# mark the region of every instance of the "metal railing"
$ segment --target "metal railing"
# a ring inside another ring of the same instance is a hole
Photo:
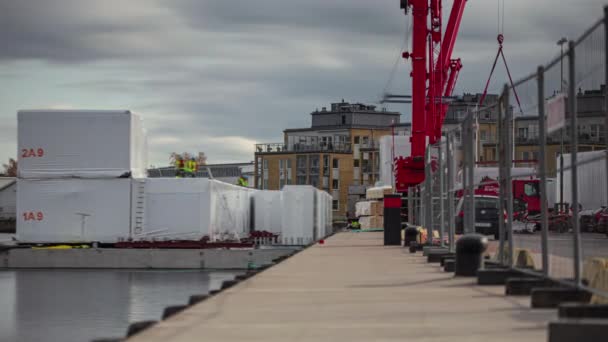
[[[482,144],[494,141],[498,154],[498,166],[488,167],[477,163],[475,148],[478,134],[475,123],[487,108],[470,111],[459,126],[446,134],[440,142],[427,148],[427,165],[425,182],[409,191],[411,206],[410,223],[426,226],[428,236],[439,235],[442,243],[447,243],[452,251],[458,234],[478,233],[491,235],[489,253],[496,262],[528,274],[546,278],[562,284],[591,292],[595,301],[608,301],[608,287],[603,280],[608,278],[608,210],[600,208],[608,205],[608,146],[605,138],[608,134],[608,52],[608,6],[603,18],[595,23],[579,38],[569,42],[564,52],[529,75],[515,82],[513,86],[506,84],[496,104],[498,115],[496,135],[488,136]],[[595,112],[602,113],[594,127],[604,131],[591,134],[579,131],[579,116],[565,113],[576,113],[580,93],[601,91],[604,99]],[[526,170],[521,169],[516,160],[528,148],[522,144],[535,144],[539,159]],[[526,116],[526,121],[538,127],[533,136],[521,136],[513,128],[519,116]],[[497,185],[492,201],[483,202],[479,197],[487,184],[489,174]],[[549,159],[558,165],[557,182],[549,179]],[[492,208],[498,215],[488,222],[483,209]],[[558,95],[574,100],[560,102],[555,98],[556,88]],[[556,142],[559,146],[558,158],[554,156]],[[462,174],[462,182],[457,181],[457,174]],[[593,145],[593,151],[589,153],[589,145]],[[594,217],[584,217],[591,212]]]
[[[352,153],[352,148],[350,143],[325,143],[322,142],[318,143],[295,143],[291,144],[277,143],[273,143],[255,144],[255,152],[263,154],[266,153],[282,153],[315,152],[327,152],[348,153]]]

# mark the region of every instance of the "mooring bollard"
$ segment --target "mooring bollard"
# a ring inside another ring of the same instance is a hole
[[[485,236],[477,234],[473,234],[469,235],[466,235],[460,238],[456,243],[455,271],[455,275],[460,276],[476,276],[479,269],[481,268],[483,260],[483,255],[488,245],[488,240]]]

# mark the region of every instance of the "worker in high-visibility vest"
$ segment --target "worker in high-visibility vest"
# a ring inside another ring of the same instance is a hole
[[[246,178],[242,176],[240,176],[237,182],[237,185],[244,187],[248,187],[248,182]]]
[[[184,173],[184,177],[188,178],[192,177],[192,173],[193,171],[191,167],[192,165],[191,160],[187,159],[184,162],[184,168],[183,166]]]
[[[176,178],[180,178],[184,177],[184,168],[185,164],[183,159],[180,155],[176,155],[175,158],[174,165],[176,173]]]
[[[193,178],[197,177],[198,165],[195,159],[193,158],[192,157],[190,161],[189,159],[189,168],[191,172],[190,176]]]

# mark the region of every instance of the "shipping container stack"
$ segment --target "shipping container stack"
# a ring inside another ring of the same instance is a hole
[[[111,243],[131,236],[131,177],[146,178],[147,153],[145,133],[140,116],[127,111],[36,110],[18,112],[17,240],[21,242],[34,243],[65,243],[92,242]]]
[[[146,178],[147,156],[146,136],[140,117],[128,111],[37,110],[18,112],[18,125],[17,238],[19,242],[44,244],[97,242],[109,244],[129,240],[199,240],[206,237],[213,241],[237,241],[250,235],[253,230],[264,230],[280,235],[280,244],[305,245],[322,239],[332,232],[332,199],[329,194],[310,186],[285,186],[282,191],[255,190],[206,178]]]

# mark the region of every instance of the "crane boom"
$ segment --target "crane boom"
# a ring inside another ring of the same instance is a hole
[[[441,137],[441,129],[448,107],[443,99],[452,95],[459,71],[462,67],[461,59],[452,59],[452,55],[467,0],[454,0],[447,26],[445,30],[445,36],[442,40],[442,11],[441,0],[401,0],[401,7],[407,15],[410,8],[413,16],[413,43],[412,52],[403,52],[403,58],[412,60],[412,108],[411,155],[405,158],[400,157],[395,161],[396,187],[398,192],[406,192],[409,187],[419,184],[424,180],[424,171],[425,167],[424,154],[428,144],[437,142]]]

